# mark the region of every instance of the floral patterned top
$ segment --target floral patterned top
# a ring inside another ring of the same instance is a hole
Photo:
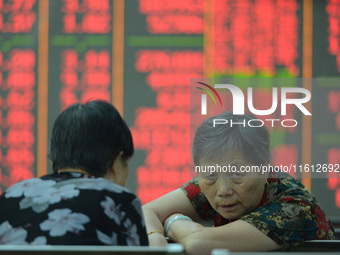
[[[63,245],[149,245],[141,209],[141,201],[127,189],[103,178],[97,178],[79,173],[66,172],[61,174],[56,173],[39,178],[29,179],[11,186],[0,198],[0,244]]]
[[[262,199],[258,207],[250,213],[240,218],[254,226],[265,234],[285,249],[287,250],[291,247],[299,244],[306,240],[323,239],[330,240],[335,239],[335,234],[334,229],[327,216],[321,209],[316,199],[299,181],[284,173],[278,173],[268,180]],[[225,219],[212,208],[207,199],[201,191],[199,186],[197,176],[187,183],[183,185],[181,189],[183,190],[202,219],[207,220],[212,219],[215,226],[220,226],[233,221]]]

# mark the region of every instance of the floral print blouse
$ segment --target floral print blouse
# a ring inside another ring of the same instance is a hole
[[[17,245],[21,244],[46,245],[148,245],[148,241],[140,201],[136,196],[127,189],[103,178],[97,178],[79,173],[65,172],[60,174],[56,173],[39,178],[29,179],[11,186],[0,198],[0,244],[8,244]]]
[[[269,178],[261,201],[258,207],[248,214],[240,218],[254,226],[281,246],[287,250],[291,247],[299,244],[306,240],[323,239],[330,240],[335,239],[335,234],[334,229],[327,216],[321,209],[316,199],[299,181],[284,173],[278,173]],[[183,190],[202,219],[207,220],[212,219],[215,226],[220,226],[233,221],[225,219],[212,208],[207,199],[201,191],[199,186],[197,176],[187,183],[183,185],[181,189]]]

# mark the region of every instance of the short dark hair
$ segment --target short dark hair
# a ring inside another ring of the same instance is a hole
[[[132,136],[128,127],[116,109],[112,104],[99,100],[95,100],[82,104],[73,104],[62,112],[55,121],[51,136],[50,151],[48,157],[52,162],[52,167],[54,172],[64,168],[77,168],[85,170],[97,177],[104,176],[107,172],[120,152],[123,151],[122,156],[124,160],[131,157],[134,151]]]
[[[230,112],[224,112],[222,114],[206,119],[196,132],[193,144],[193,158],[195,165],[199,165],[201,159],[209,160],[221,159],[225,155],[229,155],[236,151],[241,153],[244,159],[245,159],[253,164],[257,165],[269,163],[271,158],[270,153],[270,142],[268,130],[265,126],[259,127],[251,127],[247,125],[248,121],[252,119],[258,119],[250,114],[240,115],[234,115]],[[228,124],[222,125],[216,125],[213,128],[214,119],[223,119],[228,120]],[[245,127],[241,124],[230,125],[231,119],[233,123],[245,122]]]

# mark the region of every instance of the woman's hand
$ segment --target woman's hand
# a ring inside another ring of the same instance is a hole
[[[164,223],[164,229],[168,231],[167,233],[166,233],[169,238],[175,242],[176,242],[180,243],[183,239],[192,234],[195,233],[202,231],[204,228],[202,225],[192,221],[190,218],[182,214],[175,213],[167,218]]]
[[[149,246],[166,246],[168,244],[167,240],[164,235],[158,232],[150,232],[148,235]]]
[[[142,206],[146,228],[148,234],[149,246],[164,246],[168,244],[166,237],[162,235],[163,232],[165,236],[165,229],[162,227],[167,219],[176,213],[180,213],[184,215],[187,215],[194,220],[200,219],[196,212],[191,203],[182,190],[178,189]]]

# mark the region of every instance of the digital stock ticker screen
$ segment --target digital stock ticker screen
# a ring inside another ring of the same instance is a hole
[[[112,102],[123,116],[132,131],[136,152],[130,163],[130,174],[128,186],[145,203],[179,187],[190,179],[191,136],[190,119],[190,78],[258,78],[267,80],[256,85],[252,100],[258,108],[268,109],[272,104],[272,79],[294,80],[304,78],[304,82],[291,82],[290,87],[302,87],[311,91],[312,99],[306,106],[313,115],[305,117],[295,106],[287,107],[286,119],[297,119],[299,125],[287,128],[280,126],[270,127],[272,159],[274,165],[340,165],[340,85],[337,81],[340,75],[340,0],[319,1],[315,0],[247,0],[241,1],[229,0],[5,0],[0,0],[0,192],[16,182],[51,172],[51,166],[47,159],[48,143],[53,122],[62,109],[73,103],[85,102],[91,99],[101,99]],[[301,175],[290,172],[313,191],[328,214],[334,216],[340,213],[340,172],[330,172],[322,178],[313,178],[307,173]],[[311,78],[325,79],[325,82],[307,82]]]

